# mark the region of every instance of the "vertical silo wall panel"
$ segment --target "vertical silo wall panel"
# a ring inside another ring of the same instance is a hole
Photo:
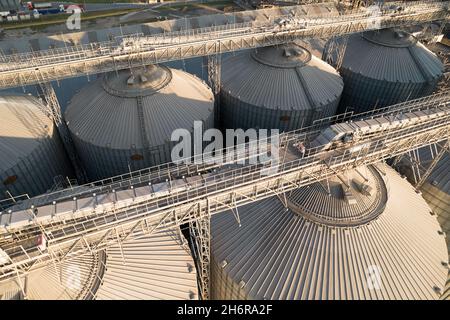
[[[358,113],[373,110],[375,106],[378,108],[384,107],[405,101],[408,99],[415,99],[432,93],[437,86],[437,80],[433,80],[429,82],[393,82],[385,80],[380,80],[369,78],[346,69],[342,68],[341,73],[344,80],[344,88],[340,105],[339,112],[344,112],[348,107]]]
[[[132,160],[131,157],[136,154],[144,155],[143,149],[113,149],[111,148],[98,146],[84,142],[74,136],[73,139],[78,153],[82,161],[90,181],[99,180],[127,173],[130,171],[134,171],[159,164],[160,163],[154,163],[154,159],[162,158],[165,159],[165,153],[164,146],[158,146],[151,148],[150,152],[152,155],[151,159],[136,160]]]
[[[127,173],[131,170],[134,171],[150,167],[159,165],[164,163],[171,162],[171,152],[173,147],[176,143],[170,141],[170,135],[164,144],[157,146],[151,146],[149,152],[150,158],[146,160],[144,149],[141,148],[137,149],[116,149],[94,145],[79,139],[76,135],[72,135],[73,140],[77,151],[82,161],[90,181],[99,180]],[[214,115],[212,111],[210,117],[204,121],[204,130],[214,127]],[[144,156],[144,160],[132,160],[131,157],[136,154]],[[192,130],[191,135],[193,134]]]
[[[211,259],[211,300],[246,300],[251,299],[241,286],[232,279],[218,263],[212,256]],[[227,268],[225,265],[225,269]]]
[[[441,189],[434,186],[427,181],[421,188],[422,195],[429,205],[433,212],[437,217],[437,219],[442,229],[446,234],[446,239],[449,257],[450,257],[450,194]],[[441,299],[447,300],[450,299],[450,271],[447,282],[442,294]]]
[[[266,108],[245,103],[227,93],[222,92],[221,97],[221,118],[224,129],[235,129],[240,128],[245,130],[251,128],[257,128],[278,129],[281,131],[288,131],[300,128],[302,126],[310,126],[314,120],[335,115],[339,104],[340,97],[315,109],[306,109],[286,110]],[[289,121],[282,121],[280,117],[289,117]]]
[[[4,172],[0,172],[0,199],[7,198],[6,193],[7,189],[14,197],[23,194],[27,194],[31,197],[44,193],[53,187],[54,183],[54,178],[59,175],[66,177],[73,177],[73,171],[64,149],[62,143],[56,130],[53,130],[52,136],[41,139],[38,147],[31,152],[28,156],[19,160],[15,166],[9,169]],[[17,176],[17,180],[14,183],[6,185],[3,183],[9,176]]]

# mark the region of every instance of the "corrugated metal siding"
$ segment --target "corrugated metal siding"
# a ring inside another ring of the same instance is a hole
[[[160,164],[171,161],[171,151],[173,144],[170,140],[171,134],[175,129],[184,128],[192,132],[195,119],[203,121],[205,130],[214,126],[214,102],[212,92],[206,84],[197,78],[182,71],[172,69],[172,81],[153,95],[143,94],[142,100],[145,128],[150,147],[150,157],[142,160],[132,160],[130,156],[138,154],[144,156],[142,136],[137,109],[137,99],[133,97],[125,97],[111,94],[104,90],[101,78],[87,86],[74,96],[65,114],[76,148],[84,164],[90,179],[94,180],[121,174],[126,172]],[[126,80],[123,76],[130,73],[122,70],[121,76]],[[127,91],[126,84],[123,90]]]
[[[385,211],[375,220],[363,226],[351,228],[335,228],[313,223],[285,208],[276,197],[238,208],[242,225],[238,227],[233,214],[229,212],[214,216],[212,220],[212,298],[222,299],[438,299],[434,287],[443,288],[448,271],[441,263],[448,260],[444,237],[437,233],[440,229],[435,217],[429,214],[429,207],[414,191],[410,185],[391,169],[386,168],[389,183],[390,195]],[[371,265],[377,266],[381,272],[381,290],[369,290],[366,272]]]
[[[437,216],[443,230],[450,236],[450,158],[450,154],[445,153],[435,167],[421,188],[422,195]],[[428,168],[432,161],[432,152],[435,156],[438,149],[433,146],[423,148],[418,150],[418,156],[422,167]],[[410,181],[414,183],[414,174],[409,161],[402,162],[401,161],[397,167],[401,173],[406,175]],[[450,237],[447,237],[448,244],[450,249]]]
[[[43,268],[35,270],[30,272],[27,277],[21,277],[22,284],[25,288],[26,298],[30,300],[67,300],[82,299],[85,295],[90,287],[95,276],[92,272],[97,261],[97,256],[89,255],[84,256],[65,261],[61,264],[51,264]],[[19,282],[17,278],[10,279],[12,280],[0,282],[0,295],[16,291],[19,295],[18,299],[23,297]]]
[[[369,41],[365,36],[373,34],[369,32],[364,35],[356,34],[349,37],[343,62],[340,72],[344,80],[344,89],[339,110],[344,111],[347,107],[351,107],[357,112],[362,112],[370,110],[376,106],[383,107],[410,99],[421,97],[432,93],[443,71],[443,65],[437,56],[421,44],[412,39],[408,40],[398,40],[401,46],[397,47]],[[390,41],[395,44],[396,39],[392,30],[386,29],[381,31],[380,39],[386,37],[385,41]]]
[[[57,131],[53,131],[51,136],[46,139],[41,141],[38,147],[30,154],[26,157],[20,159],[14,167],[0,173],[0,199],[7,198],[6,193],[7,189],[14,197],[26,193],[31,197],[44,193],[50,189],[54,184],[54,177],[61,175],[64,177],[73,177],[71,166],[68,160],[63,146]],[[12,176],[16,176],[17,180],[12,184],[5,185],[3,182]]]
[[[442,158],[437,164],[425,183],[421,187],[422,196],[430,206],[436,215],[442,229],[446,234],[447,245],[449,258],[450,261],[450,153],[445,153]],[[431,157],[430,148],[423,148],[419,150],[419,154],[422,164],[426,168],[430,163],[432,158]],[[443,299],[450,300],[450,272],[449,274],[446,287],[441,298]],[[414,178],[410,177],[408,178],[412,179]]]
[[[0,110],[1,114],[0,121],[0,200],[7,197],[5,193],[7,190],[14,196],[28,193],[31,197],[46,192],[54,183],[54,177],[59,175],[72,177],[72,170],[58,133],[51,120],[46,117],[37,107],[40,102],[35,98],[23,95],[0,97]],[[14,183],[8,184],[3,183],[9,178],[14,176],[18,177]]]
[[[224,128],[277,128],[281,130],[290,130],[311,124],[314,119],[335,114],[343,87],[342,79],[333,68],[314,56],[303,66],[291,66],[292,62],[280,55],[280,48],[261,48],[255,55],[263,55],[265,59],[272,56],[274,65],[267,64],[254,58],[250,51],[231,56],[224,60],[222,66],[221,108],[222,123]],[[281,66],[288,63],[289,67]]]
[[[308,219],[322,224],[347,226],[352,225],[359,225],[371,220],[384,211],[385,206],[388,196],[388,191],[381,175],[374,167],[363,167],[359,172],[368,180],[364,180],[356,171],[347,172],[346,176],[352,195],[357,203],[348,203],[345,198],[342,182],[338,177],[332,177],[328,181],[321,183],[315,183],[303,188],[296,189],[289,193],[289,207],[304,214],[308,214]],[[359,189],[362,183],[371,188],[371,192],[367,194],[360,192]]]
[[[32,96],[24,95],[13,95],[9,96],[4,96],[0,97],[0,108],[1,112],[0,123],[0,151],[0,171],[5,170],[15,165],[18,159],[26,156],[33,151],[35,147],[39,145],[40,140],[50,135],[53,130],[52,121],[43,114],[39,109],[41,102]]]
[[[34,270],[25,278],[20,278],[26,289],[27,299],[38,300],[70,300],[92,298],[103,300],[162,299],[198,299],[197,276],[194,262],[188,247],[180,243],[177,233],[173,230],[165,230],[148,235],[144,235],[140,232],[135,233],[137,239],[129,240],[122,244],[123,258],[119,245],[112,246],[104,252],[94,255],[87,255],[65,261],[55,269],[55,265],[51,264],[41,269]],[[0,283],[0,299],[21,299],[21,292],[17,277]]]
[[[186,246],[181,246],[173,230],[160,232],[147,236],[123,244],[124,263],[119,246],[113,246],[107,250],[106,270],[100,287],[96,295],[96,299],[119,300],[144,299],[198,299],[195,264]]]

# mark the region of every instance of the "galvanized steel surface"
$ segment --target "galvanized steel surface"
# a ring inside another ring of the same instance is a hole
[[[104,275],[102,284],[96,294],[96,299],[117,300],[143,299],[150,300],[157,299],[172,300],[183,299],[187,300],[198,299],[197,276],[194,261],[186,244],[181,246],[177,231],[170,229],[149,235],[143,235],[139,239],[127,242],[122,245],[123,259],[119,245],[113,246],[107,250],[106,270]]]
[[[65,261],[58,265],[51,264],[43,268],[33,271],[26,277],[21,277],[20,281],[16,278],[6,281],[0,282],[0,299],[21,299],[25,298],[20,286],[25,286],[26,299],[35,300],[60,300],[97,299],[103,300],[160,299],[198,299],[198,294],[195,265],[187,245],[182,245],[178,233],[174,229],[156,232],[151,235],[145,235],[138,231],[138,238],[109,248],[106,252],[102,251],[93,255],[86,255]]]
[[[224,128],[278,128],[284,131],[310,125],[314,119],[330,116],[335,114],[343,87],[343,80],[334,69],[319,59],[313,56],[305,49],[293,44],[274,47],[268,47],[231,56],[223,61],[222,70],[221,111]]]
[[[446,153],[438,163],[427,181],[421,188],[422,194],[424,198],[433,210],[436,215],[441,227],[446,234],[447,245],[449,257],[450,260],[450,154]],[[442,296],[442,299],[450,300],[450,270],[445,289]]]
[[[67,176],[72,176],[72,170],[54,123],[40,111],[40,101],[32,96],[24,95],[0,96],[0,199],[7,197],[6,193],[7,189],[14,197],[25,193],[33,196],[43,193],[52,187],[54,183],[54,177],[58,175]]]
[[[345,228],[322,225],[312,222],[288,209],[276,197],[238,208],[242,226],[238,227],[234,215],[230,212],[212,217],[212,279],[213,297],[223,299],[435,299],[439,297],[438,290],[443,288],[448,270],[442,263],[448,260],[444,237],[437,232],[441,230],[435,218],[429,214],[429,207],[410,185],[390,168],[384,168],[388,180],[389,198],[383,213],[370,223],[356,227]],[[378,289],[370,289],[370,285],[376,285]],[[324,209],[328,203],[322,203]]]
[[[341,106],[342,111],[349,107],[358,112],[368,111],[375,107],[383,107],[403,101],[431,94],[443,72],[443,65],[437,56],[420,43],[412,36],[403,32],[390,29],[385,29],[378,31],[372,31],[361,34],[356,34],[349,37],[342,65],[340,72],[344,79],[344,90],[342,95]]]
[[[213,94],[206,84],[194,76],[182,71],[159,66],[151,66],[146,72],[134,70],[135,76],[133,81],[129,70],[108,74],[88,85],[74,96],[65,113],[65,118],[77,149],[91,179],[99,179],[171,161],[170,155],[173,144],[170,140],[172,132],[176,129],[183,128],[192,132],[195,120],[203,121],[205,129],[214,126],[214,105]],[[138,101],[141,101],[142,114],[139,113]],[[127,84],[129,80],[134,84]]]
[[[362,225],[372,220],[384,211],[387,200],[387,189],[382,176],[377,170],[370,166],[361,168],[350,172],[345,175],[336,176],[319,183],[315,183],[303,188],[296,189],[289,193],[288,198],[288,207],[293,211],[306,217],[310,220],[324,225],[345,227]]]
[[[447,151],[436,165],[435,167],[426,181],[420,189],[423,197],[427,202],[437,217],[442,229],[446,234],[447,245],[449,257],[450,257],[450,155]],[[436,150],[433,146],[418,150],[421,164],[425,169],[429,166],[432,160],[432,153],[436,155]],[[450,299],[450,272],[447,280],[447,284],[442,296],[443,299]],[[402,166],[402,169],[411,181],[414,180],[411,168]]]
[[[54,264],[32,271],[25,277],[23,276],[6,281],[0,282],[0,299],[11,300],[20,300],[24,299],[33,300],[71,300],[82,299],[90,288],[91,283],[95,278],[96,265],[99,263],[98,259],[98,255],[87,255],[64,261],[60,264]],[[25,290],[25,295],[21,288],[21,287]]]

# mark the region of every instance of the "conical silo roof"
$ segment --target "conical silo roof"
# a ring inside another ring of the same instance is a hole
[[[54,187],[56,177],[64,178],[73,176],[72,167],[53,121],[43,113],[44,107],[41,101],[29,95],[6,95],[0,97],[0,207],[4,207],[5,202],[1,203],[2,199],[8,199],[12,196],[14,197],[27,195],[31,197],[44,193]]]
[[[10,96],[0,96],[0,109],[1,113],[0,120],[0,172],[3,172],[17,164],[19,158],[25,158],[37,148],[43,139],[52,135],[54,129],[52,120],[47,117],[41,110],[43,104],[37,99],[28,95],[14,95]]]
[[[89,84],[73,97],[65,113],[65,118],[72,134],[82,141],[93,145],[115,149],[144,148],[141,125],[145,125],[145,133],[150,146],[159,146],[169,141],[173,130],[180,128],[191,129],[195,120],[207,120],[213,112],[213,94],[206,84],[194,76],[182,71],[160,66],[152,65],[144,69],[126,70],[109,73]],[[143,118],[141,123],[138,106],[138,99],[142,99]]]
[[[224,59],[222,66],[222,91],[250,105],[272,109],[291,110],[299,110],[312,109],[329,104],[331,101],[338,100],[343,88],[343,81],[335,69],[314,56],[307,49],[292,43],[290,44],[260,48],[256,50],[244,52]]]
[[[187,244],[182,245],[177,233],[173,228],[149,235],[140,233],[135,240],[122,244],[122,249],[118,244],[107,249],[106,270],[104,274],[102,284],[96,293],[96,299],[103,300],[133,300],[137,299],[154,300],[189,300],[198,299],[197,275],[193,258]]]
[[[443,230],[446,234],[447,244],[450,261],[450,154],[446,152],[431,173],[425,184],[421,188],[422,194],[425,199],[433,210]],[[450,299],[450,270],[449,273],[446,286],[443,293],[442,298],[448,300]]]
[[[213,298],[224,299],[329,299],[333,300],[360,299],[437,299],[444,286],[448,270],[447,252],[444,237],[434,215],[430,215],[430,208],[410,184],[388,167],[384,166],[364,174],[365,169],[359,169],[368,180],[367,184],[375,189],[359,188],[356,184],[350,187],[351,193],[363,192],[369,200],[362,201],[368,206],[364,208],[340,195],[332,194],[328,199],[311,191],[311,204],[306,204],[303,208],[293,207],[289,201],[287,209],[277,196],[238,208],[242,227],[238,227],[234,214],[229,212],[212,217],[211,231],[212,237],[212,282]],[[381,197],[381,205],[371,206],[373,196],[384,183],[387,197],[384,201]],[[346,215],[351,222],[356,217],[366,217],[372,212],[370,219],[349,225],[331,223],[342,220]],[[350,205],[355,207],[347,214],[335,214],[337,207],[350,209]],[[287,193],[288,199],[304,202],[297,195]],[[330,218],[320,220],[327,212]],[[336,205],[337,200],[344,203]],[[381,213],[374,214],[381,208]]]
[[[439,58],[422,44],[412,35],[403,31],[392,29],[384,29],[375,31],[370,31],[360,34],[356,34],[349,37],[342,65],[342,68],[365,77],[382,81],[408,83],[406,82],[419,83],[428,82],[441,76],[443,71],[443,65]]]
[[[289,202],[289,206],[294,212],[299,212],[310,220],[322,224],[332,226],[357,226],[369,222],[374,219],[383,212],[387,199],[387,190],[381,174],[377,170],[372,167],[363,167],[349,172],[345,175],[334,176],[320,183],[316,183],[295,190],[290,193],[288,198]]]
[[[427,202],[431,208],[446,235],[447,244],[449,257],[450,257],[450,168],[450,153],[444,151],[444,153],[420,188],[423,197]],[[418,159],[422,168],[428,169],[436,156],[443,146],[443,142],[440,146],[434,145],[419,149],[418,154]],[[397,166],[400,172],[405,174],[409,180],[415,183],[413,169],[409,161],[401,161]],[[450,299],[450,270],[446,287],[441,298],[446,299]]]
[[[134,238],[95,253],[67,259],[56,265],[52,263],[30,271],[26,276],[21,276],[21,282],[15,277],[0,282],[0,299],[63,300],[95,299],[102,300],[139,300],[168,299],[172,300],[183,299],[187,300],[198,299],[197,276],[194,262],[188,246],[182,243],[176,231],[172,229],[166,229],[148,235],[139,230],[133,234]],[[25,296],[20,288],[24,288]]]
[[[96,280],[96,273],[98,270],[100,261],[105,257],[102,252],[99,254],[87,255],[71,259],[67,259],[57,264],[32,268],[27,276],[21,276],[20,279],[16,278],[0,282],[0,301],[2,297],[6,300],[10,299],[19,300],[25,299],[30,300],[73,300],[82,299],[89,295],[89,291]]]

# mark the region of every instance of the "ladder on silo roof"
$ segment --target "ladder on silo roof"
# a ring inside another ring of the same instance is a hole
[[[148,159],[149,162],[150,160],[150,155],[149,157],[150,151],[149,153],[150,147],[150,143],[147,135],[145,121],[143,109],[143,98],[142,96],[138,96],[136,97],[137,103],[137,112],[140,129],[140,131],[144,152],[144,159]]]

